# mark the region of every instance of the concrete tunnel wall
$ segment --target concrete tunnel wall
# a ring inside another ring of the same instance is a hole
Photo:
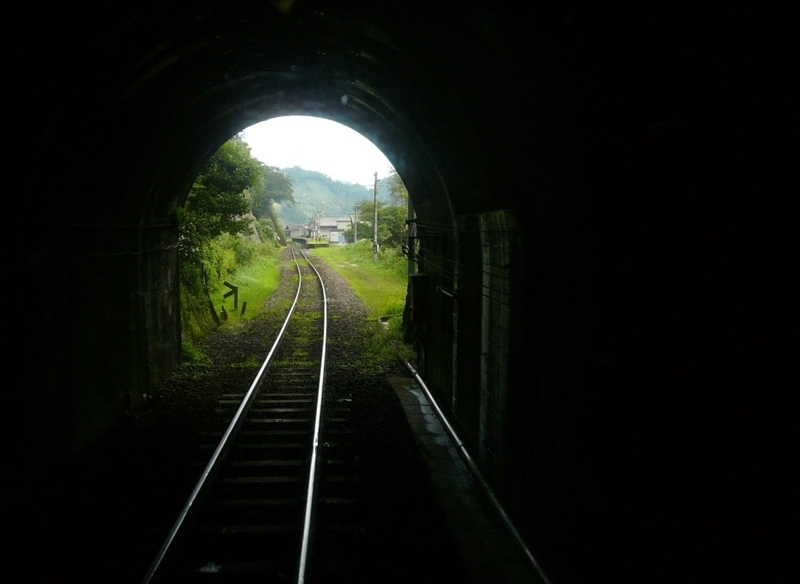
[[[532,548],[556,582],[582,582],[596,573],[614,573],[617,581],[647,577],[671,554],[652,525],[674,525],[712,503],[705,488],[683,478],[709,476],[693,445],[709,440],[702,421],[715,393],[709,372],[718,371],[733,343],[719,298],[732,279],[727,264],[744,250],[729,231],[742,214],[730,201],[754,182],[749,166],[732,164],[743,153],[747,117],[740,116],[747,95],[726,90],[744,65],[703,15],[530,7],[528,16],[468,3],[290,3],[188,1],[95,7],[83,13],[63,6],[35,16],[19,6],[18,21],[36,23],[41,49],[10,65],[20,83],[11,98],[18,147],[12,154],[25,196],[35,194],[35,236],[19,236],[17,215],[6,217],[4,274],[25,286],[5,324],[21,338],[4,356],[31,374],[9,398],[20,413],[9,455],[19,467],[36,468],[81,451],[137,408],[141,395],[175,368],[180,358],[174,215],[204,160],[233,133],[271,116],[299,113],[333,118],[365,134],[389,156],[409,188],[419,220],[419,275],[413,278],[413,322],[423,374],[476,456]],[[700,548],[706,522],[683,543],[687,555]]]

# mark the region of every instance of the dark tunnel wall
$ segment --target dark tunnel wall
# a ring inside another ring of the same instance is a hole
[[[100,5],[84,11],[63,5],[38,14],[16,6],[15,22],[31,23],[39,45],[7,65],[17,84],[9,97],[13,138],[21,139],[10,164],[20,178],[22,212],[36,228],[18,231],[18,214],[6,214],[3,269],[9,289],[23,280],[25,295],[4,323],[20,340],[5,354],[11,368],[25,367],[32,378],[11,396],[10,408],[22,408],[8,457],[21,468],[37,470],[100,439],[119,419],[135,411],[142,393],[171,372],[179,361],[174,207],[182,202],[203,161],[232,134],[268,117],[299,113],[336,119],[365,134],[389,156],[408,186],[418,217],[420,275],[413,277],[413,322],[422,370],[555,583],[586,582],[600,574],[616,581],[654,582],[680,571],[691,558],[709,560],[704,541],[725,518],[713,470],[727,464],[726,454],[707,461],[728,433],[707,423],[743,334],[725,318],[743,276],[731,268],[747,263],[747,252],[735,231],[745,212],[737,203],[756,183],[753,166],[744,162],[751,128],[746,90],[729,90],[751,64],[721,14],[529,5],[524,16],[515,10],[457,2],[218,2],[185,0],[180,2]],[[680,528],[680,544],[664,534]]]

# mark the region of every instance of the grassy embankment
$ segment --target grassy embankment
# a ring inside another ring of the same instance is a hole
[[[407,283],[407,275],[405,262],[401,261],[394,255],[380,254],[377,262],[373,261],[371,242],[368,249],[360,242],[354,245],[324,247],[312,250],[312,254],[319,257],[349,282],[351,288],[367,308],[370,318],[389,317],[390,328],[400,323],[405,302]]]
[[[227,279],[238,288],[238,303],[234,309],[234,296],[224,297],[231,290],[218,281],[210,292],[210,299],[219,318],[221,326],[229,326],[257,315],[264,302],[277,287],[279,280],[279,260],[277,251],[261,251],[253,261],[237,270],[235,275]],[[205,357],[196,347],[194,342],[216,327],[206,298],[189,295],[182,286],[181,307],[183,337],[182,348],[184,362],[203,362]],[[226,314],[223,320],[223,306]]]
[[[375,326],[376,342],[371,345],[375,350],[384,352],[381,358],[389,359],[396,358],[395,348],[401,351],[406,358],[413,359],[411,349],[402,343],[402,317],[407,291],[407,263],[395,249],[389,249],[380,253],[377,262],[372,259],[372,242],[362,241],[356,244],[318,248],[311,251],[312,255],[320,258],[344,278],[368,310],[368,317],[384,323],[386,328]]]
[[[234,294],[225,299],[224,295],[232,291],[224,285],[219,287],[212,296],[219,310],[224,306],[228,318],[222,322],[222,326],[229,326],[243,320],[251,318],[257,315],[266,300],[278,286],[279,280],[279,257],[263,257],[252,264],[238,270],[235,276],[230,279],[230,283],[238,287],[238,307],[234,307]],[[246,307],[243,315],[242,307]]]
[[[391,347],[397,347],[405,354],[410,350],[403,346],[401,329],[407,286],[406,262],[393,249],[381,253],[376,263],[372,257],[372,246],[370,242],[360,242],[354,245],[322,247],[311,250],[310,255],[318,257],[348,281],[351,288],[367,309],[369,319],[384,321],[385,327],[376,327],[375,335],[381,338],[373,345],[383,348],[387,353],[386,358],[395,358]],[[212,300],[219,313],[224,305],[228,320],[222,321],[222,326],[232,326],[241,321],[255,316],[278,285],[279,277],[279,259],[275,257],[260,257],[256,262],[239,270],[234,277],[229,278],[231,284],[238,286],[238,309],[234,309],[234,296],[224,297],[231,290],[223,285],[211,293]],[[186,360],[196,360],[189,353],[194,350],[187,342],[184,347]],[[241,315],[242,305],[247,302],[245,313]]]

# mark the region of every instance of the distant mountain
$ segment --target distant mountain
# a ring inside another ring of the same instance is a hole
[[[282,168],[281,171],[291,182],[296,203],[293,207],[281,206],[278,211],[280,220],[285,224],[307,224],[309,220],[319,212],[322,217],[342,217],[352,214],[356,203],[365,200],[373,200],[373,189],[360,185],[333,180],[328,176],[319,172],[306,170],[296,166],[291,168]],[[379,180],[378,201],[389,202],[388,189]]]

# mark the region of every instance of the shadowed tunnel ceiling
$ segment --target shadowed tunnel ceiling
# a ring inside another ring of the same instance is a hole
[[[638,131],[647,124],[671,124],[675,111],[659,111],[659,101],[673,105],[677,82],[691,80],[711,56],[702,38],[704,21],[692,22],[668,11],[627,13],[544,5],[529,5],[524,13],[481,3],[291,2],[139,2],[135,7],[99,6],[84,14],[63,6],[34,17],[40,38],[51,49],[32,55],[24,71],[26,96],[37,96],[43,106],[33,110],[26,133],[56,164],[65,150],[93,153],[79,162],[65,162],[64,173],[85,177],[114,204],[96,205],[93,197],[63,198],[63,207],[51,209],[60,224],[67,218],[98,214],[100,222],[161,222],[185,193],[202,161],[233,133],[268,117],[291,114],[317,115],[344,123],[365,135],[386,153],[408,185],[420,213],[441,216],[465,213],[497,207],[496,191],[523,198],[512,172],[480,171],[498,164],[512,170],[543,159],[560,167],[555,176],[538,176],[546,192],[550,181],[562,181],[574,157],[616,138],[603,133]],[[633,127],[620,129],[618,116]]]
[[[524,70],[530,58],[527,38],[508,33],[509,21],[482,8],[406,3],[399,7],[383,3],[290,3],[282,12],[268,2],[156,4],[128,14],[117,7],[100,7],[80,18],[73,12],[51,17],[70,26],[56,26],[45,36],[65,37],[56,54],[47,54],[43,69],[56,73],[34,79],[41,91],[58,97],[57,112],[49,108],[43,138],[53,151],[102,148],[110,158],[116,149],[133,166],[109,168],[101,155],[84,159],[85,168],[68,168],[83,173],[114,200],[111,206],[66,199],[58,218],[112,213],[100,220],[119,221],[124,214],[136,221],[156,221],[167,216],[176,202],[175,195],[185,193],[201,162],[229,136],[249,125],[276,115],[300,114],[321,116],[342,122],[365,135],[386,153],[411,189],[420,212],[443,216],[451,213],[441,176],[457,188],[463,160],[478,160],[502,150],[512,165],[523,144],[509,144],[505,129],[517,123],[516,112],[527,113],[545,98],[535,92],[548,93],[547,56],[543,55],[542,80],[531,79]],[[455,197],[464,210],[486,206],[480,199],[481,179],[495,183],[504,177],[470,177],[470,194]],[[125,175],[135,178],[136,185],[119,179]]]

